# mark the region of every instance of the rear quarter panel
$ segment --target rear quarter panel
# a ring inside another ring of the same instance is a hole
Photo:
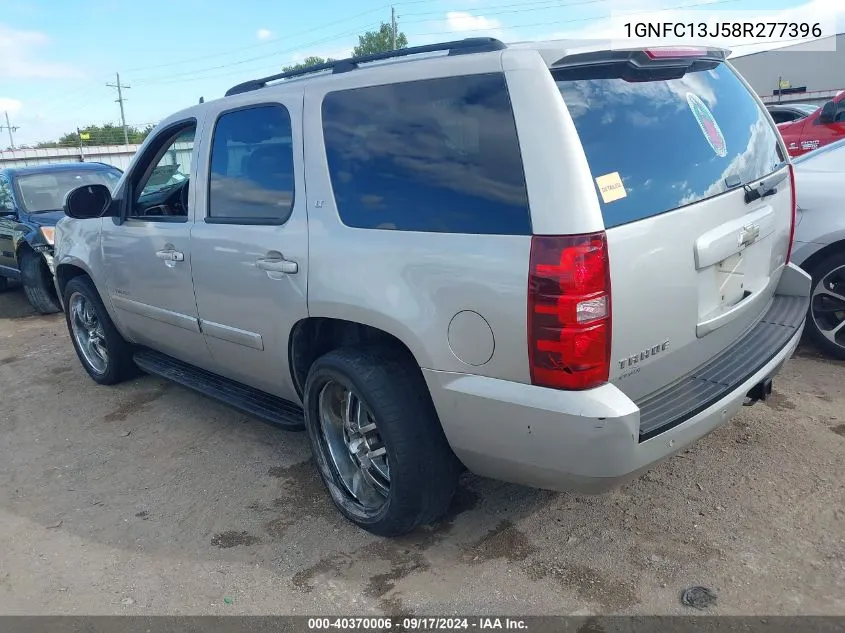
[[[449,234],[354,228],[342,224],[333,196],[324,144],[321,112],[323,97],[330,91],[409,80],[501,71],[500,52],[415,62],[411,77],[406,64],[386,64],[378,69],[332,76],[330,83],[318,77],[308,82],[305,92],[304,123],[306,175],[309,217],[309,267],[308,296],[309,314],[313,317],[329,317],[365,324],[388,332],[406,344],[422,368],[483,375],[521,382],[529,382],[526,330],[528,268],[531,236]]]

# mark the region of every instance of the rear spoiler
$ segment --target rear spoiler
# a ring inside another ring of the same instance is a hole
[[[615,74],[631,81],[646,79],[668,79],[682,77],[691,67],[711,64],[714,66],[726,60],[729,53],[726,49],[703,47],[688,47],[669,46],[632,49],[594,51],[563,56],[550,66],[550,71],[573,71],[602,68],[615,69]]]

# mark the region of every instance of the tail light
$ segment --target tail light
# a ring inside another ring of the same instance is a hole
[[[592,388],[607,381],[609,375],[611,340],[611,305],[610,276],[606,235],[601,233],[571,236],[532,236],[528,296],[528,320],[529,358],[532,384],[551,388],[577,390]]]
[[[691,58],[704,56],[708,52],[706,48],[684,47],[664,47],[658,48],[643,49],[650,60],[664,59]]]
[[[790,262],[794,239],[797,220],[797,207],[796,184],[794,170],[794,166],[789,163],[789,171],[791,187],[791,223],[788,249],[786,257],[786,263]]]

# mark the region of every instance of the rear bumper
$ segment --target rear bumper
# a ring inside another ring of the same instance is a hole
[[[457,456],[472,471],[480,475],[539,488],[601,492],[634,477],[726,422],[740,410],[749,391],[777,373],[799,344],[810,293],[810,276],[791,264],[784,271],[774,304],[762,321],[732,346],[734,356],[725,353],[666,391],[636,404],[611,383],[583,392],[560,391],[479,376],[424,370],[425,376],[446,435]],[[720,389],[697,389],[693,398],[688,397],[689,390],[700,386],[686,381],[706,382],[721,371]],[[782,324],[784,303],[792,305],[787,314],[795,322]],[[654,427],[655,411],[662,416],[659,425]],[[745,361],[753,347],[751,366]],[[777,320],[771,315],[774,310],[782,311]],[[673,412],[676,417],[666,417],[665,411]],[[745,369],[737,373],[736,366],[744,365]]]

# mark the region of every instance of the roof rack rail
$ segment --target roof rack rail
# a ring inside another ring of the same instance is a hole
[[[456,55],[489,52],[506,49],[506,44],[496,38],[484,37],[476,37],[442,43],[412,47],[331,61],[248,81],[237,85],[226,91],[225,96],[240,94],[263,88],[270,82],[302,76],[325,70],[331,70],[333,74],[347,72],[357,69],[359,64],[433,52],[448,51],[448,55]]]

